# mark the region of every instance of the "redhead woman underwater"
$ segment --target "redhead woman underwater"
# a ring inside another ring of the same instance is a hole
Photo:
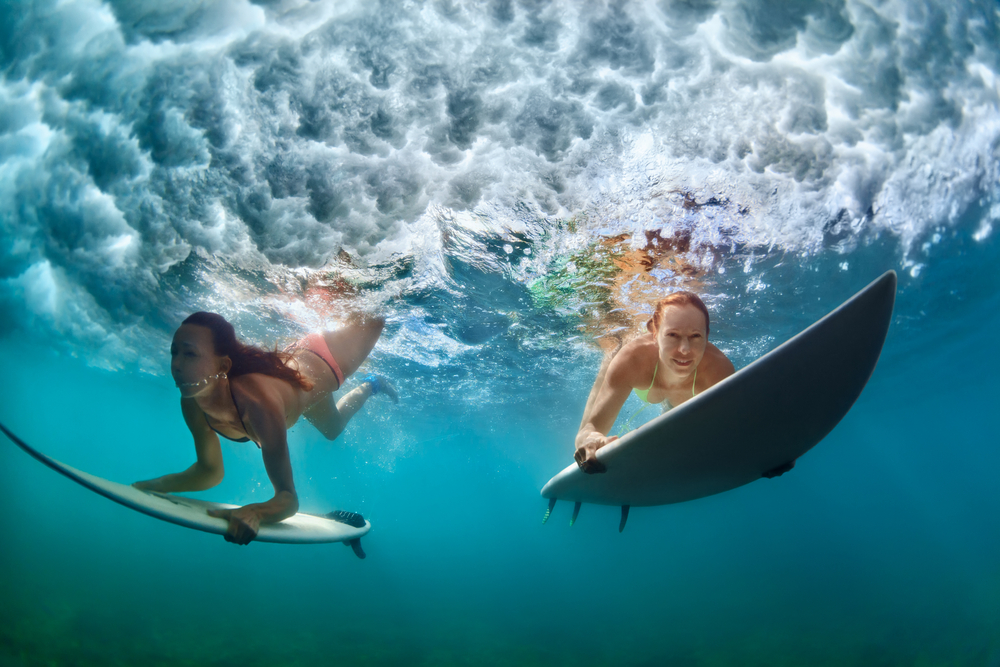
[[[220,315],[200,311],[189,316],[175,332],[171,346],[171,374],[181,394],[181,412],[194,440],[197,461],[184,471],[132,484],[139,489],[159,492],[200,491],[216,486],[225,475],[219,435],[238,442],[254,441],[261,450],[264,465],[275,492],[273,499],[228,510],[214,510],[208,513],[230,522],[224,539],[244,546],[254,539],[262,523],[276,523],[296,514],[299,504],[294,484],[287,442],[287,430],[303,415],[329,440],[335,439],[371,396],[381,393],[398,403],[397,391],[386,378],[369,374],[362,383],[335,402],[332,396],[366,359],[380,337],[385,321],[380,318],[357,318],[340,330],[310,334],[284,352],[268,351],[240,342],[232,325]],[[346,523],[356,519],[345,512]]]
[[[574,458],[585,473],[602,473],[607,469],[596,457],[596,451],[618,438],[608,435],[630,392],[634,391],[646,403],[664,403],[675,407],[736,372],[732,362],[714,345],[708,341],[709,328],[709,312],[703,301],[692,292],[680,291],[671,294],[658,302],[652,318],[646,323],[647,333],[622,346],[618,352],[605,358],[591,391],[576,440]]]

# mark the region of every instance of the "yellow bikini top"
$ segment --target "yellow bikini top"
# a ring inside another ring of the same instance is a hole
[[[643,401],[647,403],[651,403],[648,399],[648,394],[655,383],[655,379],[658,368],[658,361],[654,370],[653,377],[649,387],[645,390],[639,389],[634,389],[635,394]],[[697,376],[697,368],[695,368],[692,386],[692,397],[696,396],[695,387]]]

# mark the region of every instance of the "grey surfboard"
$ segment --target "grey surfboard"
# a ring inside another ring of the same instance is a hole
[[[553,504],[556,499],[588,503],[623,506],[622,528],[629,506],[652,506],[683,502],[721,493],[754,481],[805,454],[831,432],[855,403],[873,372],[887,334],[893,310],[897,282],[895,272],[890,270],[810,327],[716,385],[597,451],[597,457],[607,468],[606,474],[585,474],[574,463],[557,474],[542,488],[541,495]]]
[[[207,510],[233,508],[237,505],[205,501],[172,494],[143,491],[84,472],[53,459],[33,448],[0,423],[0,429],[13,442],[35,459],[86,488],[129,508],[158,519],[196,530],[222,535],[226,533],[228,522],[220,518],[208,516]],[[254,541],[291,544],[309,544],[339,542],[350,543],[360,557],[364,558],[359,539],[370,530],[370,522],[366,521],[364,526],[356,527],[321,516],[299,513],[278,523],[262,525]]]

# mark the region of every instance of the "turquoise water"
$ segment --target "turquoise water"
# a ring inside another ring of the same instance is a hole
[[[374,398],[333,444],[304,423],[289,432],[294,477],[304,511],[354,510],[372,521],[363,562],[344,546],[235,545],[133,513],[56,475],[10,444],[0,443],[0,665],[1000,665],[999,391],[1000,263],[1000,14],[993,3],[562,3],[552,2],[223,3],[5,3],[0,40],[0,421],[49,456],[124,483],[182,469],[194,460],[168,371],[167,340],[187,312],[211,308],[229,317],[248,341],[279,344],[308,329],[337,326],[352,307],[385,313],[388,325],[367,366],[397,382],[400,404]],[[585,506],[573,528],[562,503],[543,527],[541,485],[571,461],[572,440],[600,358],[598,335],[633,332],[657,295],[680,286],[700,292],[713,310],[712,338],[740,368],[801,330],[889,268],[899,272],[899,293],[886,347],[869,385],[845,420],[789,474],[690,503],[634,510],[620,535],[617,508]],[[225,441],[226,479],[198,497],[244,503],[271,497],[257,448]]]

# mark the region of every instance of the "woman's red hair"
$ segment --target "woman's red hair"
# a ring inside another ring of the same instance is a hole
[[[709,332],[709,325],[710,319],[709,312],[705,304],[696,294],[686,291],[677,291],[658,301],[653,316],[647,323],[647,329],[651,332],[655,334],[658,329],[664,313],[667,307],[672,306],[678,306],[691,305],[701,311],[705,318],[706,330],[706,338]]]
[[[237,339],[234,327],[221,315],[204,311],[193,313],[181,323],[207,327],[212,333],[215,354],[230,357],[233,366],[228,373],[229,378],[253,373],[259,373],[283,380],[306,391],[313,389],[313,384],[297,371],[285,365],[294,355],[283,352],[266,350],[242,343]]]

